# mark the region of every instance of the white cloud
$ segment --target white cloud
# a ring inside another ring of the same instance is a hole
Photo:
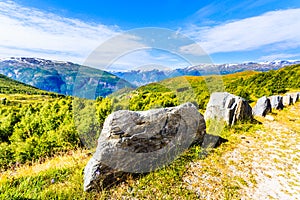
[[[62,60],[69,60],[82,63],[92,50],[104,41],[120,32],[119,27],[107,26],[100,24],[91,24],[75,19],[66,18],[50,13],[43,12],[39,10],[30,8],[23,7],[11,1],[0,2],[0,57],[21,56],[32,56],[39,57]]]
[[[197,55],[199,56],[206,55],[208,54],[204,51],[203,50],[200,45],[201,44],[195,43],[190,44],[185,46],[181,46],[179,50],[181,52],[187,54]]]
[[[258,60],[263,61],[271,61],[275,60],[290,59],[295,58],[300,56],[300,53],[295,54],[281,53],[279,54],[273,54],[260,57]]]
[[[66,61],[70,61],[106,70],[111,70],[109,64],[112,64],[120,70],[137,68],[146,65],[171,65],[176,63],[176,67],[181,64],[188,65],[175,56],[171,56],[167,53],[153,54],[149,51],[149,47],[145,42],[145,38],[139,38],[134,31],[124,32],[119,28],[115,26],[108,26],[101,24],[90,23],[75,19],[63,17],[55,14],[32,8],[22,6],[12,1],[0,1],[0,57],[16,57],[20,56],[29,57],[38,57],[42,58]],[[140,33],[138,29],[136,33]]]
[[[175,69],[177,68],[189,66],[189,63],[184,60],[183,58],[178,55],[167,52],[161,51],[162,50],[148,49],[138,49],[140,50],[133,51],[127,54],[125,54],[115,60],[111,65],[106,68],[107,71],[138,70],[138,69],[142,70],[149,69]]]
[[[286,10],[283,10],[268,12],[262,15],[229,22],[212,27],[201,27],[194,24],[188,27],[183,33],[197,41],[204,50],[211,54],[213,53],[238,51],[253,50],[261,48],[267,45],[276,45],[277,50],[281,49],[283,50],[289,48],[293,45],[293,47],[300,47],[300,36],[299,32],[300,22],[300,9],[290,9]],[[190,51],[196,55],[197,51]],[[187,47],[182,47],[183,51]]]

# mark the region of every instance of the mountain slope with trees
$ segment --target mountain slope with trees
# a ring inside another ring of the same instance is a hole
[[[46,94],[47,92],[26,84],[16,81],[1,74],[0,75],[0,93],[5,94],[16,94],[14,93],[21,94],[27,94],[25,93],[32,94]]]
[[[46,91],[54,92],[66,95],[73,95],[85,97],[92,99],[94,99],[99,96],[105,96],[125,87],[133,87],[130,83],[110,73],[100,70],[81,65],[68,62],[55,61],[36,58],[13,58],[0,60],[0,73],[16,80]],[[85,94],[81,93],[85,90]]]

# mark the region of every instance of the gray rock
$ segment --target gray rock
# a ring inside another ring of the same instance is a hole
[[[197,142],[201,143],[206,132],[206,125],[203,117],[192,103],[186,103],[176,107],[156,109],[145,111],[131,111],[125,110],[117,111],[109,115],[105,121],[102,131],[98,140],[98,145],[95,153],[86,166],[84,172],[84,190],[87,191],[107,186],[115,181],[116,177],[120,177],[125,173],[142,173],[149,172],[172,162],[176,157],[180,153],[190,146],[192,143]]]
[[[4,98],[0,98],[0,103],[4,105],[6,104],[7,100],[5,97]]]
[[[211,148],[215,148],[219,146],[223,143],[228,141],[228,140],[216,135],[208,134],[207,132],[204,137],[201,146],[204,149]]]
[[[292,103],[294,104],[299,101],[300,95],[300,93],[298,92],[294,92],[296,93],[290,93],[292,99]]]
[[[267,97],[270,99],[272,109],[279,109],[279,110],[283,109],[284,105],[283,106],[282,100],[283,98],[282,97],[278,95],[274,95],[274,96]]]
[[[286,94],[284,97],[283,95],[282,102],[284,106],[288,106],[292,104],[293,100],[291,96],[292,95]]]
[[[271,104],[269,99],[265,96],[262,97],[258,99],[256,104],[253,108],[253,115],[257,116],[261,116],[265,117],[266,115],[267,114],[271,112],[272,110]]]
[[[221,120],[225,120],[225,121],[228,125],[232,125],[239,121],[252,118],[252,109],[251,107],[246,100],[242,98],[226,92],[214,92],[216,93],[212,93],[206,109],[204,117],[205,117],[205,120],[212,119]]]

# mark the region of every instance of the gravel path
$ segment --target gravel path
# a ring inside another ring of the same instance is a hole
[[[199,195],[200,199],[222,199],[226,198],[245,199],[285,199],[289,200],[296,199],[300,199],[300,102],[284,111],[278,111],[276,115],[269,116],[267,119],[258,119],[263,122],[264,128],[255,132],[255,134],[245,134],[245,136],[241,136],[242,140],[234,149],[225,153],[216,161],[208,161],[202,160],[192,163],[184,179],[189,189],[196,191]],[[240,188],[232,191],[239,191],[233,194],[225,190],[234,187]],[[206,173],[205,171],[210,163],[211,167]],[[232,181],[227,184],[228,180]]]

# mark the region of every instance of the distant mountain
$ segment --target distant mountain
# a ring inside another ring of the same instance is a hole
[[[157,82],[165,79],[170,78],[187,75],[190,76],[197,76],[218,74],[225,75],[249,70],[258,71],[265,72],[263,71],[275,70],[279,69],[285,66],[296,64],[300,64],[300,61],[285,61],[277,60],[279,61],[265,62],[256,63],[254,62],[250,62],[238,64],[220,64],[218,65],[206,64],[195,66],[178,69],[172,70],[160,70],[156,69],[150,70],[135,70],[124,72],[111,72],[119,77],[124,79],[135,85],[139,86],[154,82]]]
[[[14,57],[7,59],[0,59],[0,74],[3,74],[13,79],[30,85],[43,90],[54,92],[66,95],[74,95],[93,99],[99,96],[106,96],[122,88],[129,87],[133,87],[133,85],[122,79],[110,73],[96,69],[69,62],[65,62],[34,58],[15,58]]]

